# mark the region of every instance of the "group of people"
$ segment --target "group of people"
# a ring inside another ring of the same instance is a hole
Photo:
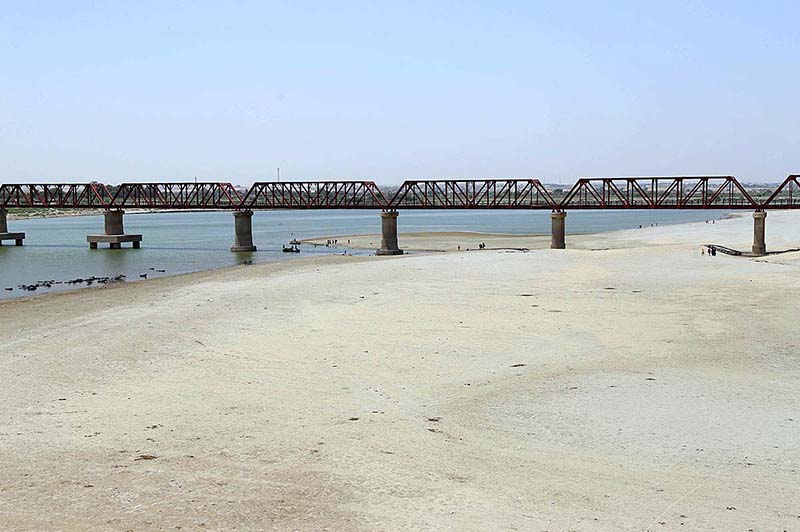
[[[480,251],[486,249],[486,244],[484,243],[480,243],[478,247]],[[459,244],[457,247],[458,251],[461,251],[461,247]],[[469,251],[469,248],[466,250]]]

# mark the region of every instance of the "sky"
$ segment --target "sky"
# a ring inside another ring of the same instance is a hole
[[[243,1],[29,2],[0,0],[0,182],[207,180],[245,184],[275,178],[279,167],[282,180],[371,179],[381,184],[399,184],[403,179],[513,177],[538,178],[551,183],[569,183],[581,176],[734,175],[744,180],[777,182],[790,173],[800,173],[800,2],[484,1]]]

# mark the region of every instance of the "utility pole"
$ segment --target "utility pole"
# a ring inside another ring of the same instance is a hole
[[[277,171],[277,181],[280,182],[280,169],[278,166]]]

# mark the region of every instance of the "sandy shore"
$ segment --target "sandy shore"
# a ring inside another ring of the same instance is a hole
[[[498,234],[466,232],[412,232],[401,234],[401,248],[407,251],[433,252],[478,250],[479,243],[485,243],[488,250],[527,249],[544,249],[549,247],[550,241],[550,235],[520,235]],[[329,240],[337,240],[336,247],[362,249],[375,249],[380,247],[381,237],[378,233],[366,235],[341,235],[325,236],[302,240],[303,243],[315,245],[326,245]]]
[[[474,236],[489,247],[528,247],[530,252],[493,251],[412,255],[394,258],[340,256],[243,267],[7,302],[0,305],[0,530],[300,530],[304,531],[493,530],[569,531],[800,530],[800,349],[795,288],[800,277],[800,252],[755,259],[699,255],[704,242],[749,250],[753,220],[745,217],[710,224],[691,224],[568,238],[568,251],[551,251],[533,237]],[[770,212],[767,224],[769,248],[788,249],[800,245],[800,215]],[[401,245],[433,250],[473,247],[462,234],[401,237]]]
[[[752,223],[749,213],[732,214],[728,219],[709,223],[693,223],[600,233],[568,235],[568,244],[570,249],[594,251],[668,244],[695,243],[698,247],[704,244],[717,244],[749,252],[752,244],[752,228],[748,231],[743,230],[740,225],[731,225],[730,220],[741,219],[738,223],[746,225]],[[410,232],[401,234],[400,246],[404,251],[419,252],[478,251],[481,243],[486,245],[485,251],[520,250],[542,250],[550,248],[550,235],[536,234],[525,235],[464,232]],[[330,235],[301,240],[307,244],[322,246],[333,240],[338,241],[334,247],[373,250],[380,247],[381,238],[379,234],[361,235]],[[795,233],[781,234],[770,235],[771,248],[777,250],[800,248],[800,242],[792,237]],[[770,226],[775,218],[777,223],[786,223],[787,219],[794,220],[792,213],[771,213]]]

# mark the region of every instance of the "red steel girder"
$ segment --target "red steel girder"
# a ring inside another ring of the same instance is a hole
[[[373,181],[256,182],[242,198],[231,183],[124,183],[118,186],[108,186],[98,182],[75,184],[0,184],[0,208],[55,208],[66,209],[89,208],[211,209],[394,209],[406,208],[429,209],[687,209],[775,209],[800,208],[800,175],[789,175],[763,203],[758,202],[733,176],[626,177],[582,178],[561,198],[555,199],[537,179],[421,180],[405,181],[389,202]]]
[[[800,175],[789,175],[773,193],[769,197],[761,206],[765,208],[774,208],[787,209],[800,208]]]
[[[405,180],[390,202],[390,209],[406,208],[429,209],[554,209],[559,206],[538,179],[482,179],[478,180]]]
[[[240,195],[231,183],[198,182],[174,182],[172,183],[122,183],[117,189],[110,204],[110,208],[184,209],[238,209],[242,200]]]
[[[49,208],[68,209],[91,208],[107,208],[111,201],[111,194],[106,186],[101,183],[94,182],[85,184],[0,184],[0,206],[6,208]]]
[[[373,181],[305,181],[303,182],[255,182],[247,193],[241,203],[241,208],[246,209],[383,209],[388,208],[388,202],[382,192]]]
[[[677,176],[675,177],[634,177],[580,178],[559,204],[559,209],[758,209],[762,206],[755,201],[734,176]]]

